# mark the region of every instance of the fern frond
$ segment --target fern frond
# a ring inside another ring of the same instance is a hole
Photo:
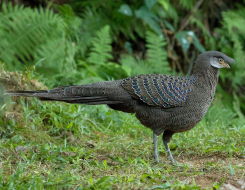
[[[133,56],[129,55],[122,55],[120,61],[121,64],[123,69],[124,69],[128,76],[130,76],[134,75],[133,72],[133,68],[134,70],[133,66],[136,65],[137,65],[137,61],[135,60]]]
[[[243,62],[245,58],[244,51],[244,43],[243,43],[245,39],[244,37],[245,25],[245,19],[244,21],[245,13],[245,8],[240,6],[238,10],[230,10],[226,12],[223,12],[222,15],[224,20],[224,24],[223,25],[226,30],[228,30],[228,36],[231,40],[233,43],[233,47],[232,51],[235,57],[236,62],[241,63]],[[244,64],[237,64],[232,67],[236,68],[234,72],[234,73],[229,72],[228,74],[224,73],[221,73],[221,78],[230,78],[232,82],[232,86],[238,91],[239,91],[240,85],[245,83],[244,82],[244,71],[245,67]]]
[[[13,7],[11,3],[7,4],[3,2],[2,10],[4,11],[0,13],[0,38],[4,39],[4,43],[0,43],[0,59],[6,63],[11,70],[21,68],[20,62],[26,63],[27,61],[31,62],[35,53],[36,49],[41,45],[49,40],[62,38],[64,32],[65,24],[59,15],[50,10],[45,10],[42,8],[37,9],[37,8],[32,9],[27,7],[28,8],[23,8],[23,6],[19,6],[17,5]]]
[[[232,31],[233,28],[237,28],[240,32],[244,33],[245,29],[245,19],[244,21],[245,13],[245,8],[241,8],[239,11],[231,10],[222,13],[223,19],[227,28],[228,28],[229,32],[233,32]]]
[[[160,73],[169,74],[171,73],[171,69],[167,61],[167,53],[165,49],[164,51],[164,45],[165,47],[167,43],[166,43],[163,35],[160,36],[152,32],[148,31],[147,30],[146,37],[146,43],[147,41],[146,47],[148,48],[147,51],[147,60],[155,73]]]
[[[89,55],[88,62],[95,64],[101,65],[107,62],[108,60],[113,58],[112,56],[109,52],[113,51],[112,50],[111,44],[112,40],[109,33],[110,27],[107,25],[97,32],[97,35],[92,42],[92,45],[91,52]]]
[[[92,44],[93,39],[96,35],[96,32],[104,26],[106,25],[105,19],[103,13],[99,14],[101,13],[97,12],[94,8],[85,7],[84,11],[81,16],[82,20],[81,19],[80,34],[79,36],[80,38],[78,42],[79,50],[82,57],[85,58],[87,50]]]
[[[74,44],[73,44],[64,37],[63,38],[55,39],[51,40],[46,43],[41,45],[37,50],[34,55],[35,59],[35,62],[43,58],[47,58],[38,66],[43,68],[54,67],[54,65],[57,71],[58,72],[75,70],[76,68],[76,64],[74,59],[75,55],[75,49]]]
[[[165,50],[163,49],[166,44],[166,43],[163,36],[160,36],[152,32],[148,31],[146,33],[146,39],[147,45],[146,43],[147,51],[147,59],[143,60],[137,57],[135,57],[131,55],[123,55],[120,60],[122,67],[130,77],[130,75],[146,74],[153,73],[172,74],[171,69],[168,64],[167,59],[167,54]]]
[[[136,59],[134,56],[130,55],[122,55],[120,61],[121,64],[123,69],[125,70],[128,75],[128,76],[132,76],[142,74],[147,74],[151,73],[151,69],[147,61],[141,59],[136,57]]]

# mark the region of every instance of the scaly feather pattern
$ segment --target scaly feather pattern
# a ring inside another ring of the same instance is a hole
[[[150,74],[148,75],[142,75],[131,77],[124,79],[122,85],[125,89],[129,91],[133,91],[135,95],[136,95],[145,103],[149,105],[158,106],[166,108],[181,106],[185,103],[189,92],[193,89],[195,82],[198,78],[195,76],[185,77],[175,76],[171,76],[159,74]]]

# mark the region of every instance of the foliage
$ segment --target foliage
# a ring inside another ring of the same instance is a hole
[[[177,74],[182,75],[189,73],[192,67],[192,63],[198,52],[211,49],[219,50],[235,58],[238,64],[231,66],[231,71],[222,70],[220,74],[221,78],[216,97],[221,101],[213,103],[213,112],[224,113],[219,111],[223,104],[225,109],[229,110],[231,121],[238,119],[239,123],[244,119],[240,114],[245,112],[244,77],[244,65],[240,64],[244,59],[244,21],[245,9],[243,4],[233,4],[237,9],[222,10],[219,15],[213,14],[216,9],[215,4],[211,2],[193,0],[189,1],[185,0],[177,1],[148,0],[142,1],[138,0],[133,3],[123,0],[118,1],[106,0],[106,3],[98,0],[90,1],[70,1],[67,5],[52,5],[52,9],[43,7],[35,8],[25,7],[21,5],[13,5],[9,3],[2,3],[2,12],[0,12],[0,36],[2,40],[0,44],[0,60],[6,63],[7,68],[11,70],[23,70],[34,64],[36,71],[44,75],[43,80],[50,86],[92,82],[104,80],[111,80],[123,78],[132,75],[151,73]],[[218,27],[211,22],[207,23],[209,16],[218,23]],[[226,114],[220,114],[220,118],[227,119]],[[210,114],[209,120],[213,120],[215,114]],[[205,10],[210,10],[208,17]]]
[[[2,118],[4,108],[1,87],[0,126],[0,185],[1,189],[50,189],[65,188],[88,189],[191,189],[210,188],[219,189],[227,180],[244,175],[244,165],[242,165],[245,153],[244,144],[244,115],[245,111],[244,78],[244,27],[245,5],[241,2],[229,1],[175,0],[137,0],[133,1],[123,0],[86,0],[82,1],[70,0],[64,5],[56,5],[49,1],[33,8],[3,2],[0,14],[0,61],[8,70],[17,71],[23,70],[23,78],[27,78],[32,83],[34,78],[45,82],[49,88],[59,85],[82,84],[104,80],[112,80],[140,74],[157,73],[184,75],[188,74],[198,53],[207,50],[216,50],[221,51],[234,58],[237,62],[229,71],[222,68],[215,98],[204,119],[191,131],[175,134],[170,144],[173,153],[178,162],[177,166],[168,166],[167,155],[159,140],[160,157],[165,161],[156,166],[150,158],[152,153],[152,132],[143,126],[131,115],[111,110],[105,106],[94,106],[72,105],[57,103],[44,103],[37,100],[28,101],[24,99],[18,109],[8,112],[8,117]],[[200,187],[199,181],[210,175],[212,179],[208,187]],[[21,88],[29,88],[25,85]]]
[[[139,57],[135,57],[131,55],[122,55],[120,62],[122,66],[129,76],[132,75],[144,74],[155,73],[171,74],[171,68],[170,68],[166,59],[167,57],[166,50],[165,52],[164,48],[166,45],[166,43],[163,35],[159,35],[149,31],[147,31],[146,34],[146,49],[147,47],[146,55],[147,59],[145,60],[140,59]]]
[[[92,42],[92,46],[91,51],[89,55],[89,57],[87,61],[94,64],[102,65],[106,63],[109,59],[112,59],[112,55],[108,52],[111,52],[112,50],[111,43],[112,41],[109,32],[110,27],[107,25],[97,32],[97,36]]]
[[[236,62],[239,63],[234,66],[234,72],[228,75],[228,79],[232,79],[232,86],[238,90],[239,86],[245,84],[244,81],[244,72],[243,72],[245,68],[244,64],[241,64],[245,58],[244,51],[245,46],[243,42],[245,38],[244,37],[245,23],[244,19],[245,13],[245,9],[244,7],[240,7],[240,9],[236,11],[232,10],[225,12],[223,12],[223,16],[224,22],[223,29],[227,31],[227,33],[220,31],[223,36],[224,40],[228,38],[229,37],[230,38],[232,43],[234,43],[233,49],[233,53],[236,58]],[[225,51],[229,51],[231,50],[229,46],[221,48]],[[225,77],[226,76],[223,76],[223,81]],[[233,21],[235,20],[236,22]]]
[[[171,71],[166,58],[167,58],[167,52],[162,49],[167,45],[163,35],[156,35],[155,33],[151,32],[148,31],[146,34],[146,40],[147,54],[149,65],[153,68],[150,70],[155,70],[156,73],[160,73],[169,74]]]
[[[37,66],[43,69],[53,68],[52,71],[56,73],[60,72],[63,70],[67,71],[75,68],[73,56],[74,56],[74,48],[71,42],[67,41],[65,35],[66,23],[62,21],[62,17],[50,10],[41,8],[37,9],[26,8],[22,5],[13,7],[11,3],[3,3],[2,8],[2,12],[0,12],[0,36],[3,40],[0,46],[0,59],[7,64],[7,67],[11,70],[18,70],[23,69],[24,64],[28,65],[41,59],[44,58]]]

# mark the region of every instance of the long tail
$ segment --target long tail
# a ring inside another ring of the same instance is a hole
[[[131,97],[116,81],[110,82],[105,82],[93,83],[86,85],[64,86],[59,87],[49,90],[36,90],[38,91],[28,90],[24,91],[20,90],[6,91],[5,95],[17,96],[32,97],[36,97],[41,100],[46,101],[61,101],[69,103],[86,104],[90,105],[107,104],[114,104],[126,102],[128,98],[131,99]]]

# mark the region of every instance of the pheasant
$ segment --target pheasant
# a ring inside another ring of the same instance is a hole
[[[197,58],[194,65],[192,75],[186,77],[178,76],[172,76],[160,74],[154,74],[140,75],[114,81],[105,81],[82,85],[62,86],[50,90],[24,91],[20,90],[6,91],[5,95],[17,96],[36,97],[44,101],[61,101],[69,103],[92,105],[106,104],[112,109],[129,113],[135,113],[138,120],[145,126],[153,130],[154,158],[159,163],[157,148],[157,136],[163,133],[162,138],[171,163],[175,163],[168,145],[173,134],[190,130],[200,122],[206,113],[214,97],[219,75],[219,68],[230,68],[229,64],[236,61],[221,52],[215,51],[207,51],[200,54]]]

